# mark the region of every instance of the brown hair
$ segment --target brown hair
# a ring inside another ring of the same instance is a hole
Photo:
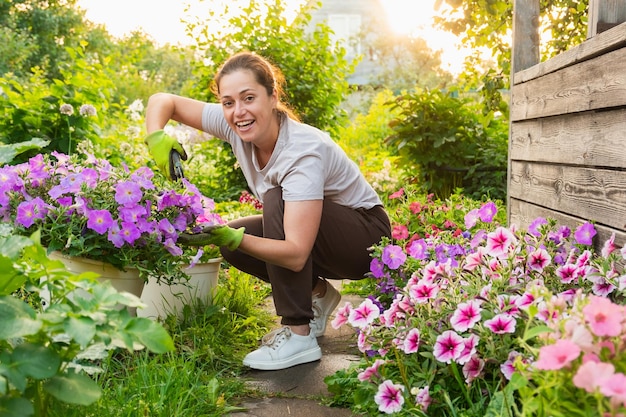
[[[273,65],[266,59],[256,54],[249,52],[240,52],[230,57],[219,69],[211,85],[211,89],[214,94],[219,97],[219,85],[222,77],[240,70],[247,70],[252,72],[257,82],[264,87],[270,96],[276,90],[277,100],[277,110],[282,113],[295,120],[300,121],[299,117],[295,113],[287,104],[283,102],[285,78],[280,69]]]

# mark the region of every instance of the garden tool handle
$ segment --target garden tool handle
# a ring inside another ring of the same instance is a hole
[[[171,149],[169,157],[170,159],[170,177],[176,180],[180,180],[184,178],[184,173],[182,165],[182,157],[180,153],[175,149]]]

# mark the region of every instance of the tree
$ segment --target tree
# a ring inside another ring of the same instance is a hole
[[[42,68],[48,79],[58,78],[59,74],[58,68],[60,63],[68,59],[65,47],[77,47],[88,31],[83,21],[83,15],[75,8],[76,0],[0,0],[0,39],[9,41],[1,47],[10,53],[0,55],[0,68],[3,74],[10,71],[18,76],[26,78],[31,73],[31,69],[37,67]]]
[[[511,51],[510,36],[512,29],[514,0],[438,0],[438,6],[444,1],[449,7],[442,11],[443,15],[435,19],[436,23],[442,28],[460,37],[464,44],[477,51],[483,48],[488,48],[495,59],[500,70],[506,74],[510,72]],[[585,12],[588,6],[588,0],[540,0],[540,30],[546,41],[541,47],[541,59],[547,59],[585,40],[587,17]],[[480,59],[477,55],[473,55],[467,69],[475,68],[473,64]]]
[[[513,23],[513,12],[514,0],[437,0],[437,8],[444,3],[449,7],[442,8],[442,16],[435,18],[436,25],[460,37],[460,42],[476,52],[467,58],[465,65],[465,73],[463,79],[469,88],[479,88],[488,109],[506,111],[506,106],[502,101],[499,90],[508,88],[511,58],[511,46],[510,39]],[[540,30],[542,39],[547,39],[540,47],[541,60],[545,60],[585,40],[586,30],[588,0],[540,0]],[[495,67],[485,64],[481,51],[486,49],[489,51],[495,61]]]

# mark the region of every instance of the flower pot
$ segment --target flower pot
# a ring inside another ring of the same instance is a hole
[[[174,314],[180,318],[182,317],[184,306],[195,303],[199,301],[207,304],[211,303],[214,290],[217,286],[220,264],[223,258],[214,258],[205,263],[195,265],[191,268],[184,271],[191,277],[188,281],[181,283],[168,284],[164,283],[157,283],[156,280],[149,280],[145,285],[141,297],[141,301],[147,306],[137,310],[137,316],[150,318],[154,319],[167,317],[168,314]]]
[[[56,251],[49,254],[50,259],[60,260],[68,270],[77,274],[90,271],[100,274],[98,280],[102,281],[109,280],[115,289],[119,292],[128,292],[140,298],[144,285],[144,280],[140,278],[139,271],[135,268],[127,268],[124,272],[110,264],[85,258],[68,256]]]
[[[124,272],[110,264],[85,258],[69,256],[57,251],[48,254],[49,258],[63,262],[67,270],[77,274],[85,272],[94,272],[100,275],[97,280],[101,282],[110,281],[113,288],[119,292],[127,292],[139,298],[143,289],[144,281],[140,276],[139,271],[135,268],[127,268]],[[136,316],[137,307],[126,307],[132,317]],[[50,301],[44,293],[42,302],[45,303]],[[123,308],[123,305],[119,304],[119,309]]]

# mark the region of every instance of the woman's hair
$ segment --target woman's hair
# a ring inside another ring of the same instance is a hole
[[[222,77],[240,70],[247,70],[252,72],[257,82],[264,87],[269,96],[275,91],[277,96],[277,110],[282,113],[295,120],[299,121],[300,119],[290,107],[283,102],[285,78],[280,69],[273,65],[266,59],[256,54],[249,52],[240,52],[230,57],[219,69],[215,77],[211,86],[212,92],[219,97],[219,85]]]

